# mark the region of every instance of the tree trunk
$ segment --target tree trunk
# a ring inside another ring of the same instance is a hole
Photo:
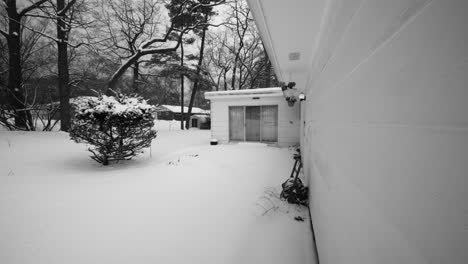
[[[194,83],[189,103],[187,116],[186,123],[185,125],[187,130],[189,127],[189,123],[193,105],[194,104],[195,96],[197,92],[199,83],[198,79],[194,81]],[[202,67],[204,49],[205,43],[205,38],[207,29],[206,25],[203,29],[202,34],[201,44],[199,58],[196,72],[198,77],[200,76],[201,67]],[[206,13],[205,16],[205,25],[208,20],[208,13]]]
[[[138,61],[134,63],[133,72],[133,79],[132,88],[134,93],[138,93],[139,91],[138,83],[139,73],[139,63]]]
[[[231,82],[232,90],[235,90],[235,86],[236,76],[237,65],[238,55],[236,54],[233,66],[232,73],[232,77]]]
[[[111,77],[110,82],[109,80],[106,92],[106,95],[111,96],[109,95],[114,95],[112,91],[114,91],[119,79],[132,64],[136,63],[141,56],[141,53],[136,52],[129,60],[128,60],[122,65],[120,67]]]
[[[237,34],[239,38],[239,47],[235,55],[232,73],[232,81],[231,79],[232,85],[232,89],[235,90],[236,77],[236,73],[239,59],[240,59],[240,54],[244,46],[244,40],[248,27],[248,21],[250,10],[248,10],[245,16],[245,24],[243,24],[240,21],[239,13],[237,9],[239,8],[237,0],[235,6],[236,16],[236,26]],[[241,34],[240,29],[242,29],[242,33]],[[240,85],[240,80],[239,82],[239,87]]]
[[[265,75],[266,75],[265,86],[267,87],[271,87],[271,70],[272,66],[270,61],[269,58],[268,54],[265,48],[264,48],[266,64]]]
[[[227,72],[229,71],[225,70],[223,75],[224,83],[224,89],[225,91],[229,90],[226,88],[228,88],[227,83]]]
[[[21,54],[20,52],[21,48],[21,30],[20,26],[21,16],[17,13],[16,1],[7,1],[7,9],[9,21],[9,29],[7,41],[9,56],[8,89],[8,99],[9,103],[17,115],[15,118],[15,126],[28,130],[33,129],[31,116],[29,111],[25,110],[26,106],[25,98],[22,91],[22,77]]]
[[[184,130],[184,91],[184,75],[182,74],[180,75],[181,89],[181,111],[181,117],[180,124],[181,130]],[[180,63],[182,68],[184,65],[184,47],[182,42],[181,44],[181,61]]]
[[[156,50],[153,49],[141,51],[138,51],[134,54],[118,68],[116,72],[112,75],[107,85],[106,94],[107,95],[114,95],[113,91],[115,91],[115,88],[120,78],[126,71],[129,67],[135,63],[143,56],[153,54],[163,53],[177,50],[179,46],[181,43],[181,39],[180,37],[176,45],[176,46],[169,48],[164,48]]]
[[[58,52],[58,86],[60,102],[60,111],[61,131],[67,131],[70,129],[70,125],[71,113],[69,100],[70,100],[69,74],[68,55],[68,46],[67,42],[68,38],[66,30],[67,26],[65,22],[65,15],[66,14],[62,13],[57,16],[57,36],[58,40],[57,44]],[[63,10],[65,7],[65,0],[57,0],[57,10]]]
[[[220,73],[217,78],[216,89],[216,91],[219,91],[219,89],[221,78],[221,73]]]
[[[244,79],[242,65],[240,65],[239,68],[239,81],[238,79],[239,86],[238,84],[239,88],[238,88],[239,90],[243,88],[243,77]]]

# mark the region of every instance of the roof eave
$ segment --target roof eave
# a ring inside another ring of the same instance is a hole
[[[248,4],[250,8],[258,29],[262,38],[263,43],[274,70],[279,81],[284,81],[283,75],[279,64],[271,36],[266,17],[264,13],[264,9],[261,2],[258,0],[247,0]]]

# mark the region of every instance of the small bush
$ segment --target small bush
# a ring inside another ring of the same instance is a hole
[[[140,97],[119,95],[119,97],[107,96],[103,95],[99,97],[85,97],[75,104],[77,112],[71,126],[70,133],[71,139],[78,143],[86,143],[92,145],[88,149],[92,154],[91,158],[104,165],[108,165],[110,161],[121,160],[128,160],[140,153],[142,153],[142,149],[150,146],[153,139],[156,138],[157,133],[153,128],[154,124],[153,107]]]

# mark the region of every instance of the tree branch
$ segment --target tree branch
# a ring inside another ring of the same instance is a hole
[[[75,4],[76,0],[71,0],[62,10],[58,10],[57,13],[58,16],[62,16],[66,14],[71,7]]]
[[[40,1],[36,2],[30,6],[23,9],[19,14],[20,17],[24,16],[27,13],[33,10],[38,8],[43,4],[49,0],[38,0]]]
[[[55,42],[62,42],[58,39],[56,39],[56,38],[39,31],[31,27],[27,26],[23,23],[21,22],[10,18],[10,20],[15,21],[19,23],[25,28],[46,38],[47,38]],[[84,45],[90,45],[89,43],[85,43],[73,44],[67,41],[63,40],[61,40],[69,46],[73,48],[77,48]],[[1,33],[3,34],[7,32],[0,32]],[[7,33],[6,37],[10,36]]]
[[[4,36],[6,38],[8,38],[9,37],[8,33],[1,29],[0,30],[0,34]]]

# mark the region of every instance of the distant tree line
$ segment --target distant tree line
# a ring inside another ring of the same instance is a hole
[[[92,96],[98,93],[112,95],[116,92],[127,93],[137,93],[153,104],[170,104],[188,106],[189,114],[193,106],[208,108],[203,91],[220,90],[247,89],[275,86],[277,82],[270,61],[260,38],[245,0],[232,1],[218,0],[33,0],[29,1],[3,0],[0,4],[0,125],[12,130],[50,130],[58,122],[62,131],[69,131],[72,115],[70,99],[79,96]]]

